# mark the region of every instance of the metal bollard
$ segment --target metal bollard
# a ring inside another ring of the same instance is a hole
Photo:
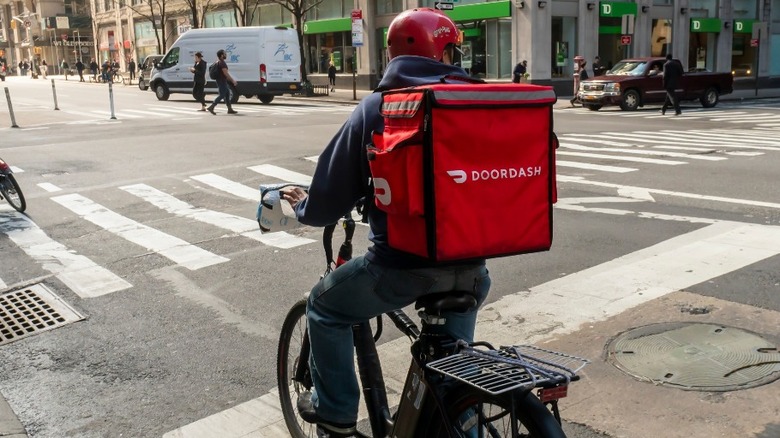
[[[9,110],[10,118],[11,116],[12,125],[11,127],[15,128],[19,128],[19,127],[16,123],[14,113],[10,96],[10,93],[8,87],[4,87],[5,89],[5,93]]]
[[[54,79],[51,80],[53,93],[54,103],[55,107],[54,110],[59,110],[58,105],[57,97],[56,92],[55,83]]]
[[[115,120],[116,118],[114,108],[113,91],[112,84],[112,83],[109,79],[108,84],[109,88],[110,106],[111,115],[110,119]]]

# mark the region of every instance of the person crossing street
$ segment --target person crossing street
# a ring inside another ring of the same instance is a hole
[[[230,91],[228,83],[232,83],[234,87],[237,86],[237,81],[231,76],[226,61],[225,63],[226,55],[225,50],[220,49],[217,53],[218,74],[215,80],[218,86],[219,94],[207,109],[211,114],[216,115],[214,109],[219,102],[224,102],[228,109],[227,114],[237,114],[237,111],[233,110],[230,98]]]

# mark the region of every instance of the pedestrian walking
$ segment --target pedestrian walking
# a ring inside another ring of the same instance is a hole
[[[663,85],[666,92],[666,98],[661,111],[662,115],[665,115],[666,109],[672,106],[675,110],[675,115],[681,115],[681,110],[679,104],[679,100],[676,96],[676,91],[680,84],[680,79],[683,74],[683,70],[679,61],[673,59],[671,54],[667,54],[663,69]]]
[[[233,110],[230,100],[230,92],[228,83],[232,83],[234,87],[237,86],[237,81],[233,79],[228,70],[228,67],[225,61],[226,57],[226,52],[221,48],[217,53],[217,65],[218,73],[215,79],[219,91],[219,95],[207,109],[211,114],[216,115],[214,109],[219,102],[224,102],[228,109],[227,114],[237,114],[237,111]]]
[[[133,58],[131,58],[128,64],[129,79],[131,83],[134,80],[136,71],[136,64]]]
[[[205,91],[207,63],[203,60],[203,56],[201,52],[196,52],[194,56],[195,60],[195,65],[189,69],[194,74],[193,95],[196,101],[201,103],[201,109],[198,111],[206,111]]]
[[[107,83],[107,82],[111,81],[112,66],[112,62],[108,59],[102,64],[101,69],[102,77],[103,81]]]
[[[602,64],[599,56],[596,56],[593,63],[592,68],[594,76],[595,77],[603,75],[606,71],[606,69]]]
[[[83,76],[83,71],[85,67],[81,59],[78,59],[75,65],[77,72],[79,76],[79,82],[85,82]]]
[[[69,69],[69,65],[65,59],[64,58],[61,62],[60,66],[63,73],[67,82],[68,79]]]
[[[335,91],[336,69],[336,68],[333,62],[332,61],[329,63],[328,74],[329,83],[331,87],[331,91]]]
[[[587,73],[585,69],[586,62],[582,56],[578,55],[574,57],[574,74],[573,72],[574,82],[573,97],[570,101],[572,107],[577,102],[579,102],[579,90],[581,81],[588,78]]]
[[[18,64],[18,69],[20,76],[26,76],[26,70],[25,61],[20,61]]]
[[[96,82],[97,82],[97,74],[99,66],[94,58],[92,58],[92,59],[89,66],[90,67],[90,71],[92,75],[92,80]]]
[[[522,79],[526,78],[527,72],[527,60],[523,60],[517,64],[514,68],[513,72],[513,76],[512,83],[520,83]]]
[[[47,79],[47,70],[48,66],[46,61],[47,60],[43,59],[39,67],[40,71],[41,76],[42,75],[44,79]]]

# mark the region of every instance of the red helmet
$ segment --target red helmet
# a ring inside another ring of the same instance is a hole
[[[417,8],[402,12],[391,22],[387,35],[387,46],[390,59],[403,55],[415,55],[440,60],[443,52],[448,44],[457,44],[459,40],[459,32],[454,22],[447,16],[442,13],[430,8]]]

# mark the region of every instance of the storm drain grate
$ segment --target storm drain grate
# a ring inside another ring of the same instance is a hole
[[[608,359],[617,367],[628,374],[645,381],[686,390],[711,391],[728,391],[759,386],[780,378],[780,352],[777,347],[762,337],[744,330],[717,324],[693,323],[662,323],[633,329],[615,338],[608,346]]]
[[[4,345],[35,334],[84,319],[81,315],[44,285],[39,284],[0,295],[0,345]]]

